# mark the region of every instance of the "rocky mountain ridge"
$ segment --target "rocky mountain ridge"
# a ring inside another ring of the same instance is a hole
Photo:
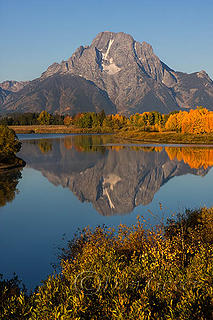
[[[201,105],[213,110],[213,82],[205,71],[196,72],[191,74],[175,71],[162,62],[155,54],[151,45],[145,42],[140,43],[134,40],[133,37],[122,32],[117,33],[106,31],[98,34],[92,42],[90,46],[80,46],[69,59],[60,63],[53,63],[38,79],[34,80],[27,84],[18,91],[12,93],[6,98],[2,98],[3,104],[2,108],[4,111],[27,110],[39,111],[35,108],[35,104],[41,104],[42,108],[52,112],[69,113],[75,113],[76,109],[74,101],[76,102],[76,96],[73,100],[73,81],[69,82],[72,90],[68,89],[67,77],[78,77],[78,87],[80,92],[83,85],[80,80],[87,81],[108,97],[109,107],[107,104],[103,107],[107,113],[112,112],[109,104],[113,105],[116,112],[127,114],[154,110],[166,113],[179,108],[195,107]],[[88,103],[85,98],[85,103],[82,108],[87,111],[94,111],[97,107],[96,102]],[[54,92],[51,91],[52,84],[58,76],[60,79],[60,84]],[[54,96],[53,102],[47,97],[49,95]],[[64,100],[63,95],[70,98]],[[66,90],[63,90],[65,81]]]
[[[71,74],[60,75],[62,74],[56,74],[56,75],[43,79],[36,79],[32,81],[27,85],[17,92],[15,92],[5,98],[5,102],[2,107],[3,113],[16,111],[21,112],[40,112],[45,110],[51,113],[70,114],[81,112],[93,111],[94,112],[99,112],[104,109],[107,114],[115,113],[116,109],[106,92],[97,87],[94,83],[78,76]]]
[[[1,83],[0,82],[0,87],[5,90],[13,92],[17,92],[22,89],[22,88],[28,84],[29,84],[29,81],[17,81],[11,80],[7,80],[5,81]]]

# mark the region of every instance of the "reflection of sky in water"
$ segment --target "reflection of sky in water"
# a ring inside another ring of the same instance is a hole
[[[204,176],[186,174],[172,178],[167,182],[155,193],[153,201],[145,206],[141,205],[137,206],[131,214],[121,215],[103,216],[96,211],[91,203],[79,201],[69,188],[54,185],[38,171],[28,167],[23,169],[22,174],[23,178],[20,181],[18,185],[19,192],[16,196],[15,200],[0,209],[0,253],[1,257],[0,268],[0,273],[6,274],[10,274],[15,271],[18,275],[29,286],[35,286],[41,279],[45,279],[52,269],[50,264],[56,261],[56,257],[58,252],[57,248],[65,243],[62,240],[63,234],[66,234],[66,239],[70,239],[77,229],[89,225],[93,227],[104,224],[116,226],[122,223],[129,225],[135,223],[137,215],[143,215],[146,219],[150,219],[151,224],[158,223],[162,217],[171,216],[178,211],[182,211],[186,208],[192,208],[206,205],[208,207],[213,205],[212,189],[213,175],[213,170],[211,170]],[[160,210],[160,202],[162,205],[162,210]],[[150,212],[154,213],[154,217]]]

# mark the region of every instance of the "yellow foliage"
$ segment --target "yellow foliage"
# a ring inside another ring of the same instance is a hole
[[[166,130],[171,131],[175,131],[185,133],[199,134],[202,133],[212,133],[213,131],[213,112],[206,109],[207,108],[201,108],[201,107],[194,110],[192,108],[189,112],[183,111],[181,111],[178,113],[170,115],[170,116],[167,121],[165,127]]]

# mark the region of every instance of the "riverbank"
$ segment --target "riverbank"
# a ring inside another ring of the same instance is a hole
[[[199,144],[212,145],[213,143],[213,134],[187,134],[172,132],[153,132],[131,131],[119,131],[121,132],[117,133],[116,138],[123,139],[133,142],[133,141],[137,142],[150,143],[171,144]]]
[[[29,134],[33,133],[40,134],[49,134],[47,133],[53,134],[62,133],[60,134],[79,133],[106,133],[102,131],[104,130],[95,130],[92,128],[78,128],[74,126],[56,125],[28,125],[24,126],[9,126],[9,128],[14,130],[16,134]]]
[[[116,134],[116,138],[131,141],[146,143],[174,144],[198,144],[213,145],[213,134],[194,134],[171,132],[148,132],[132,130],[117,130],[113,132],[109,130],[109,132],[105,130],[94,130],[94,128],[78,128],[74,126],[56,125],[34,125],[30,126],[10,126],[10,128],[14,130],[16,134],[50,134],[54,134],[85,133],[98,134],[103,133],[112,133]]]

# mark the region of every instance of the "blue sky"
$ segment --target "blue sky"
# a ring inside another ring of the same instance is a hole
[[[117,32],[121,31],[131,34],[138,42],[146,41],[152,45],[155,53],[167,64],[175,70],[190,72],[200,71],[204,69],[213,79],[213,0],[181,0],[177,1],[167,0],[133,0],[129,1],[111,0],[105,1],[99,0],[73,0],[0,0],[0,28],[1,32],[0,43],[0,81],[7,80],[30,80],[39,76],[50,64],[69,58],[78,46],[90,44],[97,33],[107,30]]]

